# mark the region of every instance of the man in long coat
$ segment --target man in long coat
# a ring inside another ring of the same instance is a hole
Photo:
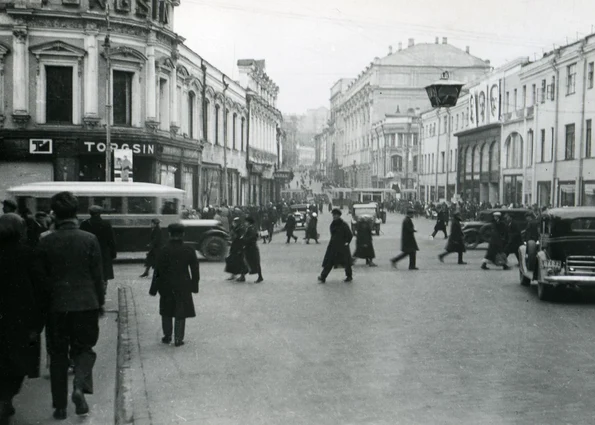
[[[156,263],[159,256],[159,253],[162,246],[162,236],[160,224],[160,220],[156,218],[151,220],[151,229],[150,242],[148,245],[149,250],[146,256],[145,265],[145,269],[144,273],[139,276],[142,277],[147,277],[149,273],[151,267],[155,268]]]
[[[488,249],[482,262],[481,269],[488,270],[487,263],[491,263],[498,266],[502,266],[504,270],[509,269],[504,252],[507,239],[507,234],[506,225],[501,220],[501,212],[493,212],[493,219],[491,225],[490,240],[488,245]]]
[[[407,215],[404,220],[402,225],[401,254],[391,259],[392,266],[396,268],[397,262],[408,256],[409,256],[409,270],[419,270],[416,266],[416,253],[419,249],[415,239],[414,233],[416,232],[411,218],[414,214],[414,210],[408,208]]]
[[[185,326],[186,319],[196,316],[192,295],[199,292],[199,265],[195,250],[183,242],[184,232],[184,226],[178,223],[168,225],[169,243],[160,251],[154,278],[149,292],[152,297],[160,293],[159,309],[162,317],[163,344],[171,343],[173,330],[176,348],[184,344]]]
[[[100,206],[94,205],[89,208],[90,218],[81,222],[80,226],[80,230],[86,231],[93,234],[97,237],[101,250],[103,269],[103,276],[105,288],[107,289],[108,280],[114,279],[113,262],[117,255],[114,232],[111,225],[108,221],[101,219],[101,214],[103,210]]]
[[[287,217],[285,227],[287,238],[286,244],[290,244],[290,239],[293,238],[295,243],[299,239],[292,233],[295,231],[296,225],[296,220],[294,215],[291,211]]]
[[[447,231],[448,217],[448,211],[446,205],[442,206],[438,206],[436,226],[435,224],[434,231],[431,235],[433,239],[439,231],[443,231],[446,240],[448,237]]]
[[[248,270],[248,274],[257,274],[258,277],[255,283],[259,283],[263,282],[263,278],[261,268],[260,253],[257,245],[258,237],[258,232],[255,221],[252,217],[246,217],[245,222],[245,230],[242,239],[244,246],[244,257]],[[238,281],[244,281],[239,279],[238,279]]]
[[[356,249],[353,255],[354,258],[362,258],[366,260],[366,264],[371,267],[376,267],[377,265],[372,261],[375,257],[375,252],[373,244],[372,228],[371,223],[371,217],[362,216],[358,220],[356,228]]]
[[[352,269],[351,265],[352,261],[349,246],[353,236],[348,224],[340,218],[342,214],[340,209],[335,208],[332,211],[333,220],[330,226],[330,231],[331,235],[322,265],[323,269],[318,279],[320,283],[325,283],[327,276],[333,268],[344,267],[346,276],[345,282],[352,282]]]
[[[231,242],[228,256],[226,258],[225,272],[232,274],[227,280],[235,280],[237,274],[241,275],[241,278],[245,280],[244,276],[247,271],[246,265],[244,261],[244,243],[242,239],[244,233],[244,229],[239,217],[237,217],[233,220],[230,232]]]
[[[466,250],[464,240],[464,235],[462,230],[461,223],[462,218],[460,213],[456,212],[453,217],[449,239],[444,252],[439,255],[438,257],[441,262],[443,262],[444,257],[453,252],[458,253],[458,264],[461,265],[467,264],[463,260],[463,254]]]

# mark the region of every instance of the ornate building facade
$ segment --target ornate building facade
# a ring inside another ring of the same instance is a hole
[[[251,73],[240,83],[233,81],[207,61],[184,45],[184,38],[173,32],[174,9],[180,3],[150,0],[104,2],[100,0],[69,0],[55,1],[19,0],[0,6],[0,93],[3,99],[0,108],[0,197],[8,186],[29,181],[60,180],[102,181],[106,179],[106,118],[110,109],[111,148],[132,148],[134,180],[174,186],[186,190],[186,206],[200,207],[206,204],[263,202],[273,196],[271,174],[255,181],[252,177],[250,149],[267,155],[266,164],[278,163],[281,153],[275,140],[281,113],[263,123],[250,105],[261,104],[272,109],[279,89],[273,84],[258,86],[262,74]]]

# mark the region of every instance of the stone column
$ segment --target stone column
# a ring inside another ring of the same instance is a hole
[[[178,112],[177,87],[177,68],[176,70],[178,54],[177,52],[172,52],[172,57],[174,65],[174,68],[171,72],[170,79],[170,131],[175,135],[179,129]]]
[[[26,124],[30,118],[28,111],[28,84],[27,53],[27,30],[26,26],[23,25],[14,27],[13,34],[13,120],[17,125],[22,126]]]
[[[98,92],[99,83],[98,76],[98,64],[99,56],[97,42],[98,30],[91,28],[85,29],[84,46],[87,54],[84,60],[84,115],[83,122],[89,127],[94,127],[99,123]]]
[[[154,44],[155,38],[154,32],[151,32],[147,41],[146,54],[147,58],[146,77],[146,125],[150,128],[157,128],[158,124],[158,120],[156,106],[157,97],[156,90],[157,86],[156,73],[155,50]]]

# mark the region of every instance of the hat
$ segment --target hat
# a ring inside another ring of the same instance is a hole
[[[153,218],[151,221],[151,223],[155,224],[159,224],[160,223],[160,219],[156,218]]]
[[[97,205],[93,205],[89,208],[89,212],[92,214],[100,214],[103,212],[103,208],[101,206]]]
[[[340,209],[336,208],[334,208],[333,210],[332,208],[331,214],[333,215],[337,215],[341,216],[342,215],[342,211]]]
[[[185,226],[183,224],[179,223],[173,223],[168,226],[168,232],[171,234],[175,234],[184,233]]]
[[[501,216],[502,215],[501,212],[497,212],[499,211],[495,212],[492,214],[495,216]]]
[[[16,210],[17,209],[17,205],[13,200],[5,199],[7,200],[3,200],[2,203],[4,206],[12,208]]]
[[[412,209],[407,209],[407,215],[411,214],[415,214],[415,211]]]

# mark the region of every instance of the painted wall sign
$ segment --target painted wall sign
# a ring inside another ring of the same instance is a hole
[[[120,149],[130,149],[133,154],[142,155],[154,155],[156,151],[155,144],[150,143],[146,144],[140,143],[130,143],[122,142],[116,143],[112,142],[111,145],[113,151]],[[105,153],[106,147],[106,142],[83,141],[81,145],[82,153]]]

